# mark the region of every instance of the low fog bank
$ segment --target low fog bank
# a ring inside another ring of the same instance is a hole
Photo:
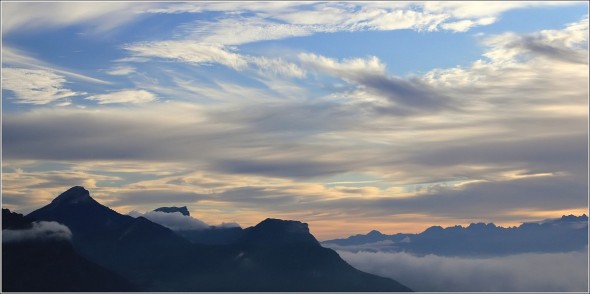
[[[392,278],[416,291],[488,291],[492,292],[515,291],[522,291],[535,292],[542,291],[563,292],[568,291],[585,292],[588,287],[588,249],[584,251],[561,253],[531,253],[489,258],[446,257],[434,255],[428,255],[420,257],[405,253],[369,252],[358,252],[338,251],[339,255],[350,264],[360,270],[386,277]]]
[[[56,240],[63,239],[70,240],[72,235],[70,229],[65,225],[52,221],[41,221],[37,222],[32,222],[32,228],[15,230],[9,229],[2,230],[2,242],[4,243],[39,240]]]

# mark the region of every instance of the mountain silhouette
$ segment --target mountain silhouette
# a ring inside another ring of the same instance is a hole
[[[235,291],[242,288],[246,291],[270,291],[284,287],[293,291],[411,291],[410,289],[394,281],[362,272],[347,264],[335,251],[323,247],[309,231],[307,224],[296,221],[288,221],[276,219],[266,219],[257,225],[244,230],[244,236],[233,246],[239,249],[239,253],[236,257],[237,265],[229,271],[242,277],[241,285]],[[250,284],[264,284],[264,287],[251,288]]]
[[[300,222],[268,219],[253,227],[242,230],[240,235],[232,241],[222,245],[215,245],[191,242],[174,231],[141,217],[135,218],[117,213],[91,198],[88,191],[82,187],[73,187],[60,195],[49,204],[29,214],[28,217],[48,221],[56,221],[69,227],[72,233],[72,245],[82,256],[126,278],[142,291],[316,291],[409,291],[411,290],[395,281],[359,271],[342,260],[335,251],[322,247],[310,233],[306,224]]]
[[[288,221],[268,218],[255,226],[246,229],[244,235],[240,240],[241,243],[245,244],[266,245],[264,246],[275,245],[308,245],[319,246],[319,242],[310,233],[307,224],[296,221]]]
[[[186,216],[190,216],[190,212],[188,210],[186,206],[182,206],[184,207],[161,207],[154,210],[155,211],[170,213],[176,212],[180,212],[181,214]]]
[[[418,255],[433,254],[447,256],[494,256],[533,252],[537,253],[564,252],[583,250],[588,244],[588,219],[587,215],[577,216],[570,215],[555,219],[524,223],[517,227],[504,228],[491,223],[473,223],[466,227],[458,226],[443,228],[439,226],[433,226],[418,234],[398,234],[392,235],[378,234],[373,231],[365,235],[356,235],[343,239],[328,240],[323,242],[323,245],[333,249],[355,251],[373,251],[406,252]]]
[[[37,238],[32,239],[10,240],[4,238],[2,246],[2,272],[3,290],[19,292],[26,291],[73,292],[104,291],[138,291],[130,283],[123,278],[79,255],[68,240],[64,239],[45,238],[41,233]],[[9,232],[23,235],[25,231],[31,232],[33,228],[33,219],[11,212],[7,209],[2,209],[2,217],[3,237],[8,237]]]

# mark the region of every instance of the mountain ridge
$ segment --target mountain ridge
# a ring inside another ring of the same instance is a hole
[[[67,226],[72,231],[72,243],[75,249],[88,259],[124,277],[139,287],[140,291],[249,291],[253,292],[264,291],[412,291],[396,281],[359,271],[348,264],[333,250],[322,247],[309,231],[307,224],[296,221],[288,221],[276,219],[267,219],[255,226],[243,230],[243,235],[228,244],[204,244],[192,243],[175,232],[143,217],[135,218],[121,214],[95,201],[83,187],[74,187],[61,194],[49,204],[30,213],[28,217],[48,221],[57,221]]]
[[[328,240],[322,242],[323,245],[337,250],[360,251],[406,252],[418,255],[432,254],[450,256],[485,256],[504,255],[529,252],[564,252],[582,250],[588,243],[588,217],[584,214],[580,216],[565,215],[560,218],[549,219],[532,222],[524,222],[520,226],[506,227],[497,226],[493,223],[472,223],[466,226],[455,225],[444,228],[440,226],[432,226],[419,233],[386,235],[374,230],[365,235],[361,234],[354,235],[347,238]]]

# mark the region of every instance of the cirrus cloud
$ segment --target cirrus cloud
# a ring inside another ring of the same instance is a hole
[[[17,68],[8,67],[2,69],[3,77],[3,89],[9,90],[15,93],[17,103],[35,104],[39,105],[46,104],[62,100],[67,102],[66,98],[83,95],[86,93],[76,92],[63,87],[67,81],[64,77],[48,70]]]
[[[127,103],[135,103],[133,104],[152,102],[156,100],[156,96],[152,93],[144,90],[122,90],[124,91],[111,92],[113,93],[95,95],[87,97],[84,99],[97,101],[98,104]]]

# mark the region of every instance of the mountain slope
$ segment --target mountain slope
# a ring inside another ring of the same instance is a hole
[[[63,193],[53,200],[50,204],[32,212],[27,216],[39,220],[56,221],[69,227],[72,232],[72,242],[77,251],[85,257],[124,276],[136,284],[142,286],[141,290],[155,289],[164,291],[172,286],[166,280],[167,272],[173,273],[177,267],[187,266],[187,261],[178,257],[182,255],[188,255],[192,250],[190,243],[165,227],[153,223],[143,217],[135,218],[120,214],[95,201],[83,187],[73,187]]]
[[[243,279],[258,281],[254,284],[263,284],[264,287],[251,288],[246,282],[239,288],[249,291],[271,291],[285,286],[292,291],[411,291],[408,288],[394,281],[365,273],[355,269],[340,258],[335,251],[321,247],[318,241],[310,234],[307,224],[296,221],[287,221],[275,219],[267,219],[253,227],[246,229],[243,237],[238,242],[238,246],[242,249],[238,259],[238,268],[247,273]],[[270,281],[264,283],[262,279]]]

